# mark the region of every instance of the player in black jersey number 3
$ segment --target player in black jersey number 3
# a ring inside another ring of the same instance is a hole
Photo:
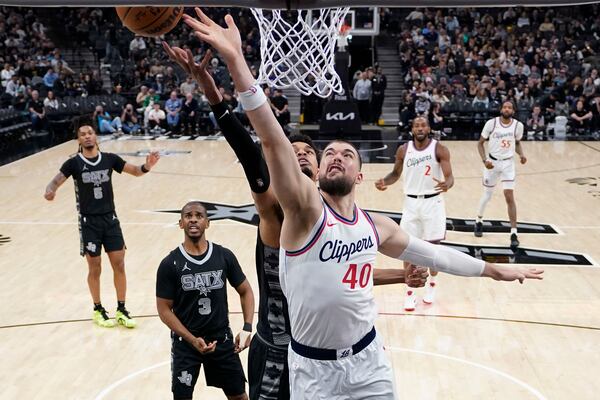
[[[44,197],[50,201],[54,199],[57,189],[66,181],[69,176],[73,176],[79,221],[80,239],[80,254],[86,257],[89,269],[87,281],[94,304],[93,321],[103,327],[114,327],[115,321],[109,318],[100,300],[101,249],[103,245],[113,269],[118,304],[116,314],[117,322],[132,329],[136,324],[125,307],[126,289],[126,279],[124,263],[125,245],[119,221],[115,212],[112,183],[112,171],[123,172],[139,177],[150,171],[160,158],[158,152],[153,152],[148,155],[144,164],[139,167],[126,162],[118,155],[99,151],[96,133],[90,125],[83,125],[76,131],[79,144],[79,151],[77,155],[68,159],[62,166],[59,172],[47,186]]]
[[[204,364],[204,374],[208,385],[221,388],[229,400],[248,400],[245,390],[246,381],[238,353],[250,345],[254,307],[253,292],[234,254],[230,250],[206,240],[205,231],[209,226],[206,208],[199,202],[188,202],[181,211],[180,228],[184,230],[185,236],[184,242],[163,259],[158,269],[156,287],[157,307],[160,318],[171,329],[172,345],[172,391],[175,400],[192,399],[194,387],[198,378],[201,365]],[[226,280],[234,287],[240,297],[244,323],[243,329],[234,338],[229,325]]]

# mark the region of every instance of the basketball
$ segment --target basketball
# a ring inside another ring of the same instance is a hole
[[[139,35],[146,37],[154,37],[162,35],[169,32],[176,26],[183,14],[184,7],[116,7],[116,12],[122,23],[126,27],[131,31]]]

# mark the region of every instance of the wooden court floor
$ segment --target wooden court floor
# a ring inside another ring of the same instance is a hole
[[[100,147],[105,151],[129,153],[152,148],[174,153],[163,156],[155,170],[143,178],[114,174],[115,198],[127,245],[128,307],[140,322],[135,330],[98,328],[91,323],[91,303],[86,284],[86,264],[78,254],[78,238],[73,183],[67,180],[51,204],[43,199],[44,188],[68,155],[76,151],[76,142],[69,142],[0,168],[0,399],[170,399],[169,333],[156,315],[154,291],[156,269],[161,259],[181,242],[183,235],[177,226],[178,214],[154,212],[177,209],[190,199],[235,205],[250,204],[251,198],[239,164],[224,141],[105,141]],[[403,311],[404,288],[398,285],[376,288],[380,316],[376,327],[383,336],[394,369],[399,399],[597,399],[600,387],[600,231],[600,143],[554,142],[525,142],[524,147],[529,163],[518,167],[516,196],[520,221],[553,224],[560,235],[523,234],[519,236],[523,247],[583,253],[597,262],[594,266],[547,266],[543,282],[499,283],[482,279],[440,276],[436,303],[426,307],[422,302],[410,316]],[[473,218],[481,192],[481,166],[474,142],[448,142],[457,184],[446,196],[448,217]],[[255,227],[229,220],[212,222],[207,238],[234,250],[255,289],[254,257]],[[376,191],[372,183],[391,169],[391,164],[368,164],[364,166],[365,181],[357,193],[360,207],[401,212],[403,199],[400,183],[385,192]],[[450,242],[508,245],[508,234],[488,234],[478,240],[469,233],[448,232]],[[105,257],[102,279],[103,303],[113,316],[116,303],[110,268]],[[499,189],[487,209],[487,218],[506,219],[506,209]],[[239,301],[234,291],[229,291],[232,330],[241,326]],[[198,399],[219,399],[225,396],[199,381],[194,397]],[[380,257],[380,267],[397,267],[397,261]],[[141,164],[143,157],[123,156],[129,162]],[[245,366],[247,350],[242,357]]]

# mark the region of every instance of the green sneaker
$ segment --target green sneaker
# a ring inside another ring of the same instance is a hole
[[[105,309],[101,308],[102,309],[96,310],[94,311],[93,316],[93,320],[97,325],[102,327],[109,328],[113,327],[116,325],[115,321],[109,318]]]
[[[130,317],[129,312],[125,309],[117,309],[115,318],[118,323],[128,328],[135,328],[137,324],[135,320]]]

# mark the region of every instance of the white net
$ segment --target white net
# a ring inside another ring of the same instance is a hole
[[[256,9],[251,9],[259,25],[261,38],[261,64],[258,79],[259,83],[282,89],[293,87],[305,95],[315,94],[324,98],[329,97],[333,92],[341,94],[344,92],[342,83],[335,69],[335,57],[336,43],[343,20],[349,7],[314,10],[301,10],[291,11]]]

